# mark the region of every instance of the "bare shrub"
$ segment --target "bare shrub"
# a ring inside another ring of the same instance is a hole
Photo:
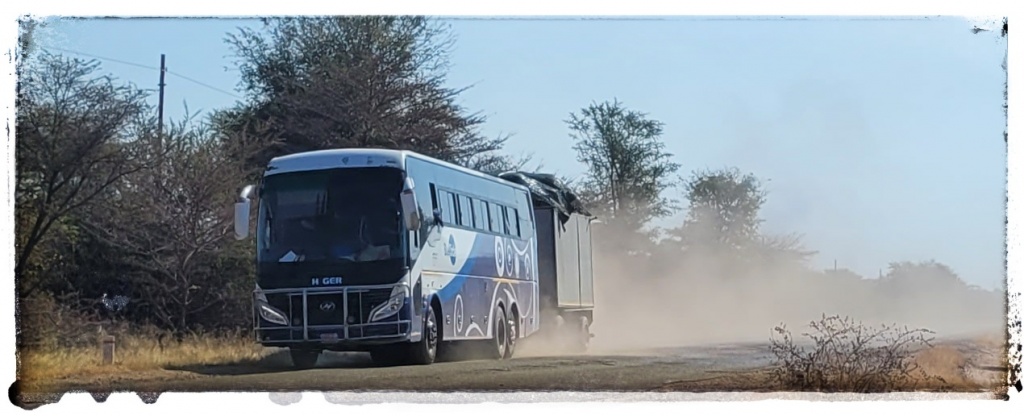
[[[932,330],[883,325],[879,328],[868,327],[847,317],[823,315],[821,319],[810,323],[811,332],[802,334],[810,341],[797,342],[783,323],[773,329],[781,338],[772,337],[770,350],[775,357],[774,366],[769,375],[772,381],[787,389],[833,392],[838,391],[861,393],[912,390],[922,381],[944,381],[936,377],[930,376],[921,369],[913,356],[923,348],[932,348]]]

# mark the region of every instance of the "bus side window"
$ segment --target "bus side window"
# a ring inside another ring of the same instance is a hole
[[[463,226],[469,227],[473,227],[472,210],[472,205],[470,200],[467,196],[459,195],[458,197],[459,203],[459,207],[460,219],[459,224]]]
[[[526,238],[533,237],[533,229],[534,225],[529,216],[529,211],[522,213],[522,217],[520,219],[520,231],[521,237]]]
[[[485,231],[489,229],[488,209],[486,201],[477,200],[473,202],[476,209],[475,226],[478,230]]]
[[[424,230],[425,231],[428,223],[432,223],[435,218],[433,214],[439,210],[439,206],[438,202],[439,198],[438,192],[434,183],[429,183],[429,191],[431,203],[430,210],[424,215],[428,215],[430,219],[429,221],[424,220],[421,224],[421,229],[419,234],[422,241],[425,238]],[[422,244],[423,241],[419,242]]]
[[[511,208],[512,214],[512,218],[511,216],[513,222],[512,227],[513,235],[517,237],[522,237],[518,209],[514,208]]]
[[[503,233],[506,235],[512,235],[510,225],[508,207],[503,206],[501,211],[503,222]]]
[[[441,212],[442,210],[442,220],[446,225],[454,223],[456,212],[456,208],[454,202],[454,195],[446,191],[442,190],[438,192],[440,202],[442,205]]]
[[[469,214],[471,222],[470,222],[469,226],[473,228],[477,227],[480,220],[477,218],[479,209],[478,208],[479,202],[473,198],[467,198],[470,207]]]
[[[457,197],[454,193],[448,192],[448,201],[450,214],[449,215],[449,223],[456,224],[458,223],[459,215],[459,209],[458,204]]]
[[[519,229],[519,234],[521,238],[531,238],[535,235],[533,229],[534,225],[531,219],[532,209],[529,196],[525,193],[520,193],[519,207],[525,209],[522,211],[516,210],[519,223],[518,227]]]
[[[431,200],[432,206],[431,204],[432,209],[436,209],[439,208],[438,201],[438,194],[434,182],[429,184]]]
[[[489,205],[490,209],[490,231],[496,233],[501,233],[501,216],[499,210],[500,206],[491,202]]]

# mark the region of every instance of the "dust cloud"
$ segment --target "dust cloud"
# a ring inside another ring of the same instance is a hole
[[[798,263],[740,260],[718,253],[693,254],[664,252],[637,258],[617,253],[599,252],[601,237],[595,235],[595,309],[590,352],[599,354],[644,349],[725,343],[768,343],[773,333],[773,328],[783,323],[798,337],[809,329],[809,323],[826,315],[841,315],[874,327],[884,324],[932,330],[935,338],[1003,335],[1006,323],[1005,294],[969,288],[961,283],[943,284],[924,276],[895,283],[878,279],[865,279],[850,272],[813,270]]]

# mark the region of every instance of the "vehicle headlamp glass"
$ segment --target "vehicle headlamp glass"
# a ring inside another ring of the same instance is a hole
[[[288,325],[288,320],[285,313],[269,305],[268,301],[265,295],[262,291],[258,290],[256,292],[256,306],[261,318],[269,322],[281,325]]]
[[[274,323],[282,325],[288,325],[287,319],[283,313],[272,307],[266,304],[261,302],[259,305],[259,312],[261,317],[265,320]]]
[[[407,285],[401,284],[402,285],[395,286],[391,293],[390,297],[388,301],[376,307],[371,311],[369,321],[374,322],[388,318],[398,313],[408,296],[409,289]]]

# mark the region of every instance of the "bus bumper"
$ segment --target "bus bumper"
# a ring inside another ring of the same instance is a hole
[[[403,289],[402,285],[256,290],[253,294],[254,330],[257,342],[265,346],[314,348],[347,351],[364,350],[376,345],[413,341],[421,329],[414,326],[411,316],[411,301],[408,290],[404,290],[404,295],[397,295]]]

